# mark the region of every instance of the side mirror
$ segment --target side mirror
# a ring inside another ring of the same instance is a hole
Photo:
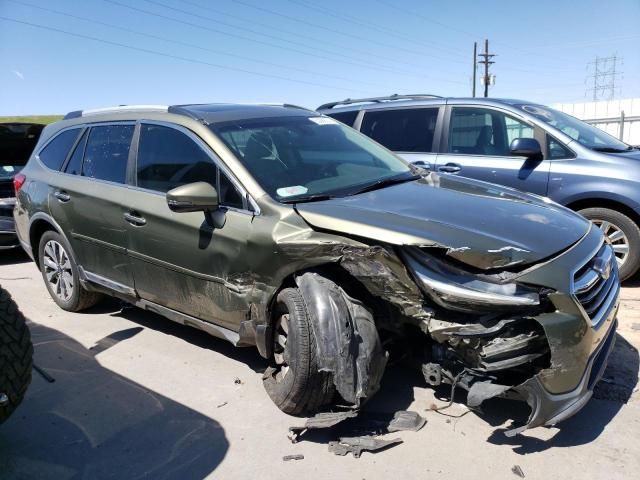
[[[510,149],[510,154],[513,156],[522,156],[527,158],[527,160],[542,160],[543,156],[540,144],[535,138],[516,138],[511,142]]]
[[[205,215],[207,222],[215,228],[223,228],[225,221],[225,214],[224,210],[219,208],[219,203],[217,191],[212,185],[206,182],[194,182],[177,187],[166,193],[166,200],[168,205],[171,210],[178,213],[203,211]]]
[[[169,207],[172,211],[179,213],[185,212],[208,211],[217,210],[219,206],[217,191],[212,185],[206,182],[193,182],[195,183],[186,184],[175,188],[166,193],[166,200]]]

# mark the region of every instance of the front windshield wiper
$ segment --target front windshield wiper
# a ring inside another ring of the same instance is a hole
[[[406,174],[400,174],[403,176],[395,176],[379,180],[373,183],[367,185],[353,192],[349,193],[349,196],[355,195],[379,189],[396,184],[403,183],[415,180],[422,178],[422,175],[416,174],[411,173],[408,177]]]
[[[620,153],[627,152],[633,150],[633,147],[629,146],[629,147],[624,149],[620,148],[612,147],[590,147],[595,151],[607,153]]]
[[[300,203],[328,200],[335,198],[335,195],[323,194],[313,194],[315,195],[302,196],[298,196],[291,198],[281,199],[280,202],[285,204]]]

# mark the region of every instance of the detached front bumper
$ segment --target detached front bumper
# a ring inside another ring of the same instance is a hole
[[[543,385],[537,375],[514,389],[524,397],[531,408],[531,414],[525,426],[507,431],[506,436],[514,436],[526,429],[544,425],[549,426],[554,425],[572,416],[582,409],[592,397],[594,387],[602,377],[606,367],[608,358],[615,344],[617,321],[614,320],[602,343],[589,360],[587,367],[579,384],[574,390],[560,394],[550,393]]]
[[[535,318],[543,326],[551,351],[551,365],[523,383],[512,388],[525,398],[532,410],[526,426],[507,432],[512,436],[525,429],[543,425],[553,425],[577,413],[590,400],[594,388],[604,373],[609,355],[614,347],[617,323],[616,319],[620,303],[620,285],[616,261],[610,246],[603,241],[599,231],[593,227],[583,241],[570,251],[554,260],[547,267],[551,274],[559,269],[571,272],[569,284],[563,287],[560,283],[553,285],[557,292],[548,296],[556,307],[556,312],[541,315]],[[541,268],[535,275],[548,275],[547,268]]]

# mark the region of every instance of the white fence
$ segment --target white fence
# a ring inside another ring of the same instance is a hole
[[[632,145],[640,145],[640,98],[569,104],[555,104],[553,107],[588,123],[598,127],[610,134]]]

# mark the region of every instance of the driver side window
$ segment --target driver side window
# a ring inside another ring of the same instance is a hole
[[[200,181],[206,181],[217,189],[220,205],[238,208],[243,208],[243,201],[242,196],[232,183],[213,161],[208,153],[181,131],[170,127],[152,124],[142,124],[141,126],[136,168],[137,185],[142,188],[165,193],[172,189],[185,184]]]

